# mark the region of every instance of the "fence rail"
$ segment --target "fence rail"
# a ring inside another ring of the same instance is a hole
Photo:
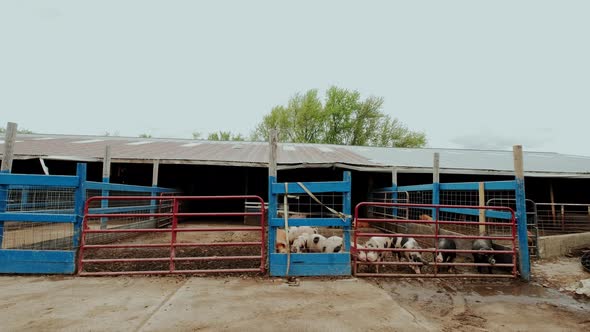
[[[590,204],[551,203],[536,203],[536,216],[540,235],[542,236],[586,232],[590,232]]]
[[[517,276],[516,216],[514,211],[508,207],[470,206],[422,204],[383,203],[375,202],[361,202],[354,209],[355,222],[353,264],[353,273],[360,277],[465,277],[480,278],[484,277],[501,278],[513,278]],[[434,217],[430,220],[398,218],[394,216],[387,218],[371,218],[361,217],[363,210],[371,207],[382,207],[403,209],[434,210]],[[441,212],[445,209],[463,209],[500,212],[508,214],[509,218],[499,221],[492,218],[485,221],[460,221],[444,220],[441,216]],[[401,253],[410,252],[430,255],[430,259],[423,256],[420,261],[391,262],[360,260],[358,255],[362,252],[366,253],[375,252],[382,252]],[[359,242],[359,238],[367,239],[372,237],[397,238],[413,238],[421,244],[419,248],[404,248],[390,245],[386,248],[364,247]],[[437,262],[438,253],[470,254],[493,254],[498,262],[488,263],[463,261],[455,262]],[[359,272],[359,268],[366,265],[409,266],[428,267],[429,271],[417,274],[394,272]],[[499,270],[507,273],[473,273],[468,271],[464,273],[441,273],[441,267],[474,267],[482,272],[484,267]],[[399,229],[403,232],[383,233],[367,232],[358,226],[364,223],[373,224],[389,224],[391,229]],[[478,235],[467,235],[449,230],[451,225],[457,225],[465,228],[469,227],[475,231],[466,234],[475,233],[485,227],[486,233]],[[471,246],[472,242],[477,239],[492,240],[492,250],[480,250]],[[439,242],[442,238],[451,239],[457,244],[455,249],[439,249]]]
[[[264,222],[265,218],[265,211],[262,199],[257,196],[169,196],[151,197],[117,196],[106,197],[98,196],[87,200],[78,265],[78,275],[86,276],[125,275],[148,274],[186,274],[264,272],[265,268]],[[119,201],[154,200],[158,202],[171,201],[172,211],[163,213],[130,213],[124,214],[92,213],[89,208],[94,201]],[[255,200],[260,202],[262,207],[259,212],[179,212],[180,203],[188,201],[230,201],[233,200]],[[238,216],[259,216],[259,226],[223,227],[180,227],[179,222],[179,217],[235,217]],[[171,218],[170,228],[118,228],[112,229],[92,228],[91,224],[105,218],[110,222],[122,217],[141,218],[152,218],[167,217]],[[254,232],[259,234],[259,241],[206,242],[181,241],[178,234],[197,233],[203,232],[226,233],[235,232]],[[133,235],[147,234],[151,235],[160,234],[171,238],[164,243],[147,243],[142,240],[138,243],[116,244],[89,244],[87,240],[91,234],[101,234],[109,236],[118,235],[123,233]],[[256,254],[212,256],[197,256],[192,252],[180,253],[191,248],[234,247],[241,248],[249,246],[258,248]],[[218,261],[259,261],[259,267],[243,268],[238,267],[226,268],[191,268],[189,263],[209,263]],[[88,251],[127,249],[140,249],[147,257],[127,257],[127,253],[119,251],[98,258],[88,257]],[[135,265],[127,265],[122,268],[118,264],[147,263],[156,265],[159,269],[144,269],[140,269]],[[168,249],[165,257],[154,257],[151,255],[165,253],[151,251],[159,248]],[[104,266],[114,266],[121,269],[115,271],[108,271],[95,266],[98,264]],[[94,268],[88,271],[89,266]]]

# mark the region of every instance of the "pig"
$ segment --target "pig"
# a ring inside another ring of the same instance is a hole
[[[314,235],[310,235],[310,241],[308,241],[308,248],[309,252],[311,252],[318,253],[323,251],[323,244],[327,239],[323,236],[319,234],[312,234]]]
[[[308,244],[311,240],[311,235],[306,233],[304,233],[294,240],[292,245],[291,246],[291,252],[296,253],[301,253],[308,252]]]
[[[380,249],[390,248],[392,241],[392,239],[388,237],[371,237],[365,244],[365,248],[369,249],[373,248]],[[385,257],[386,252],[382,251],[367,251],[365,256],[367,262],[379,262],[383,261],[384,255]],[[376,272],[379,273],[379,263],[375,267]]]
[[[312,227],[308,226],[302,226],[298,227],[294,226],[293,227],[289,227],[289,243],[292,244],[294,240],[298,238],[300,235],[304,234],[308,234],[312,235],[313,234],[317,234],[318,232],[317,228]]]
[[[455,260],[457,256],[455,252],[439,252],[436,257],[436,263],[451,263]],[[453,239],[441,238],[438,243],[438,249],[451,250],[457,249],[456,243]],[[449,271],[451,270],[451,266],[447,266],[445,270]]]
[[[319,245],[322,247],[322,252],[329,253],[337,253],[342,252],[344,251],[343,240],[341,237],[335,236],[333,236],[328,238],[321,241]]]
[[[392,239],[391,248],[414,249],[421,249],[421,248],[415,239],[410,237],[409,238],[403,237],[397,237]],[[408,262],[421,263],[424,265],[428,265],[427,261],[423,261],[421,255],[419,251],[414,252],[408,251],[404,251],[403,255]],[[417,274],[421,274],[421,269],[419,265],[410,265],[411,269]],[[401,259],[402,252],[396,252],[398,260],[399,262]]]
[[[287,242],[286,235],[285,231],[282,229],[277,229],[275,245],[277,254],[278,253],[287,253],[289,249],[288,250],[289,247]]]
[[[363,249],[366,247],[365,246],[359,243],[355,246],[354,242],[351,241],[351,254],[355,256],[356,256],[357,260],[362,261],[360,262],[365,262],[367,261],[366,252],[364,251],[358,251],[355,249]]]
[[[487,263],[492,265],[496,264],[495,257],[493,253],[477,253],[473,252],[474,263]],[[472,249],[475,250],[494,250],[492,241],[487,239],[477,239],[473,242]],[[479,273],[485,273],[486,269],[489,274],[492,274],[492,266],[478,266],[477,269]]]

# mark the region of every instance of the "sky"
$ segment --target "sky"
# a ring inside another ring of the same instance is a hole
[[[364,96],[384,97],[383,112],[400,120],[411,129],[426,132],[431,148],[510,149],[516,143],[528,150],[590,155],[587,130],[590,120],[590,1],[275,1],[8,1],[0,1],[0,127],[9,121],[39,133],[137,136],[144,133],[157,137],[191,138],[194,131],[205,135],[221,129],[248,135],[274,105],[284,104],[296,93],[316,88],[322,93],[332,85],[358,91]]]

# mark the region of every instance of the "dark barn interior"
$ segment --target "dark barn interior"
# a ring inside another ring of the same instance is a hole
[[[178,164],[160,164],[159,169],[158,186],[176,189],[184,195],[196,196],[217,195],[258,195],[267,201],[268,185],[268,170],[264,167],[254,167]],[[546,203],[551,202],[551,191],[553,191],[553,201],[560,203],[590,203],[590,199],[585,191],[590,183],[590,179],[533,177],[527,177],[525,181],[526,197],[534,201]],[[112,162],[110,182],[136,185],[151,186],[153,166],[150,160],[144,162],[124,163]],[[367,172],[352,170],[352,201],[353,205],[366,200],[371,189],[391,186],[391,172]],[[341,181],[344,169],[332,167],[330,168],[297,168],[278,170],[278,182]],[[492,175],[441,174],[441,183],[458,182],[492,181],[511,180],[512,176]],[[75,175],[77,161],[65,160],[44,160],[51,175]],[[12,172],[23,174],[44,174],[39,159],[14,160]],[[407,173],[399,172],[398,177],[398,186],[432,183],[432,173]],[[236,206],[227,206],[228,203],[205,203],[194,202],[184,205],[184,209],[192,211],[199,210],[225,210],[240,211],[244,207],[236,202]],[[102,162],[87,162],[87,178],[91,181],[102,181]]]

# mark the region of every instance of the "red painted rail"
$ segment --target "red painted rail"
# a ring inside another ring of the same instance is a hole
[[[353,275],[360,277],[451,277],[474,278],[513,278],[517,277],[516,223],[515,211],[507,207],[446,205],[390,203],[380,202],[362,202],[355,207],[354,216],[354,225],[355,229],[353,239],[354,244],[353,253]],[[358,238],[383,237],[398,237],[400,236],[426,240],[432,240],[435,248],[406,249],[398,248],[359,248]],[[440,209],[465,209],[489,211],[500,211],[510,213],[511,219],[500,222],[458,221],[440,220]],[[432,210],[434,214],[432,220],[421,220],[404,219],[392,217],[383,219],[359,217],[359,210],[364,207],[383,207],[409,209]],[[425,252],[433,254],[433,261],[426,264],[417,262],[393,262],[389,261],[375,262],[362,262],[358,260],[358,252]],[[510,242],[512,247],[505,250],[442,249],[438,249],[438,242],[440,238],[464,240],[486,239],[490,240]],[[440,253],[472,254],[474,253],[511,255],[511,263],[498,263],[494,264],[469,262],[465,263],[436,263],[436,257]],[[378,223],[401,224],[416,224],[430,226],[433,234],[410,234],[402,233],[398,234],[384,233],[362,232],[358,229],[360,224],[376,224]],[[450,225],[467,225],[475,227],[484,226],[506,227],[510,229],[509,234],[479,235],[452,234],[448,232],[444,234],[440,234],[441,226]],[[429,265],[433,267],[433,273],[414,274],[410,273],[395,273],[359,272],[358,268],[365,265],[370,266],[386,265],[401,266],[422,266]],[[488,267],[510,269],[510,273],[497,274],[481,273],[467,273],[463,274],[453,273],[441,273],[438,267]]]
[[[87,200],[85,210],[78,261],[78,275],[83,276],[145,275],[150,274],[188,274],[265,272],[265,212],[264,201],[259,196],[247,195],[234,196],[125,196],[93,197]],[[172,202],[172,212],[136,213],[89,213],[89,205],[96,200],[119,201],[131,201],[144,200]],[[179,204],[184,201],[230,201],[233,200],[255,200],[261,202],[261,210],[257,212],[197,212],[193,213],[179,212]],[[106,218],[156,218],[159,217],[171,217],[170,228],[126,229],[90,229],[88,225],[89,219]],[[202,227],[182,228],[178,227],[178,217],[202,217],[204,216],[215,217],[260,216],[260,226],[224,227]],[[178,242],[177,233],[196,232],[237,232],[259,232],[261,241],[253,241],[205,243],[194,243]],[[168,233],[171,239],[169,243],[98,244],[87,244],[87,234],[108,234],[125,233],[133,234]],[[260,255],[187,257],[176,257],[176,249],[190,247],[242,247],[245,246],[260,246]],[[169,248],[169,257],[124,258],[116,257],[111,258],[89,259],[84,257],[87,250],[106,249],[127,249],[130,248]],[[104,271],[90,272],[83,269],[89,264],[128,263],[141,263],[143,262],[167,262],[170,267],[166,270],[136,271]],[[237,261],[260,260],[259,268],[191,269],[179,269],[175,266],[177,262]]]

